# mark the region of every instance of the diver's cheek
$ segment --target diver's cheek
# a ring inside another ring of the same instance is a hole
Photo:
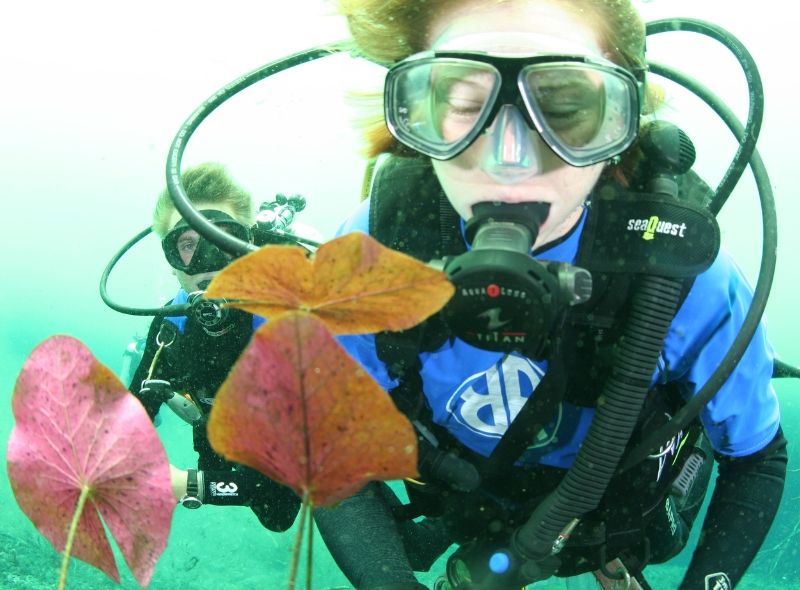
[[[562,170],[554,184],[555,200],[552,202],[549,217],[541,228],[540,237],[535,247],[559,238],[568,233],[580,218],[583,206],[597,183],[604,167],[603,163],[582,168],[568,167]]]
[[[474,203],[480,200],[480,190],[475,178],[476,170],[463,167],[462,162],[458,162],[459,158],[445,161],[432,160],[434,171],[448,199],[458,214],[464,219],[469,219],[472,215],[471,208]]]
[[[559,192],[564,196],[564,203],[569,208],[574,208],[583,204],[588,198],[598,181],[605,167],[605,163],[601,163],[579,168],[572,167],[568,167],[561,176],[560,188]]]

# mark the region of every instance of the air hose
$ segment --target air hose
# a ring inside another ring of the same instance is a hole
[[[112,270],[124,254],[128,252],[133,246],[152,232],[152,228],[148,227],[138,233],[125,244],[111,259],[104,270],[101,276],[99,289],[102,300],[112,309],[124,314],[140,316],[184,316],[190,308],[190,304],[174,304],[165,306],[158,308],[139,308],[127,306],[119,304],[112,300],[108,293],[107,287],[108,279]]]
[[[174,138],[169,150],[166,166],[167,188],[177,210],[190,226],[206,239],[222,250],[234,255],[244,255],[257,249],[257,247],[233,236],[218,228],[196,210],[189,199],[181,178],[181,164],[184,152],[189,140],[199,126],[210,114],[231,97],[260,81],[268,77],[295,66],[351,49],[351,42],[337,42],[317,47],[311,48],[268,63],[234,80],[205,100],[185,121]]]
[[[651,389],[653,373],[670,327],[681,301],[683,282],[678,279],[643,273],[636,281],[625,326],[616,346],[610,374],[598,399],[594,418],[573,464],[558,487],[537,508],[525,524],[515,531],[511,541],[511,548],[524,557],[537,561],[559,551],[579,517],[597,508],[617,468],[638,420],[646,397]],[[695,151],[691,141],[683,132],[670,125],[660,125],[642,141],[642,148],[648,157],[649,171],[648,191],[677,199],[678,188],[675,177],[688,171],[695,162]]]
[[[598,400],[596,412],[589,431],[573,464],[558,487],[534,512],[525,524],[518,529],[512,538],[512,549],[528,559],[540,560],[556,552],[566,540],[565,532],[576,516],[585,514],[597,508],[609,482],[615,473],[626,445],[619,442],[629,440],[651,385],[652,374],[674,315],[679,306],[682,284],[679,280],[644,275],[633,296],[627,325],[620,339],[612,372]]]
[[[706,34],[725,44],[737,57],[747,80],[750,102],[747,119],[744,128],[732,112],[719,98],[697,81],[666,66],[651,63],[651,70],[690,89],[717,113],[739,142],[739,147],[725,176],[716,190],[709,208],[715,216],[721,209],[741,175],[741,170],[749,163],[756,183],[762,214],[762,248],[761,261],[752,301],[736,338],[714,372],[703,387],[678,411],[668,423],[652,432],[626,457],[621,471],[629,469],[657,449],[662,442],[673,437],[695,418],[721,387],[738,364],[757,329],[767,303],[776,267],[777,237],[777,224],[774,198],[770,180],[762,160],[755,147],[763,114],[763,92],[756,64],[741,42],[722,29],[704,22],[680,19],[678,29]],[[675,26],[670,27],[668,20],[647,24],[648,35],[676,30]],[[798,375],[798,371],[788,372],[785,363],[776,362],[775,376]]]
[[[630,316],[618,346],[611,374],[598,401],[595,417],[573,465],[557,489],[540,504],[525,524],[515,531],[511,541],[512,549],[527,559],[538,561],[560,550],[579,517],[597,508],[619,464],[627,442],[636,424],[643,404],[651,385],[652,374],[672,320],[679,306],[681,286],[679,281],[647,275],[642,277],[632,300]],[[760,82],[754,63],[741,44],[732,40],[730,35],[699,21],[680,21],[680,28],[709,35],[733,49],[744,68],[750,90],[751,108],[748,117],[748,134],[741,134],[741,144],[733,165],[718,188],[710,209],[717,214],[745,167],[753,154],[762,112],[752,106],[761,102]],[[648,25],[648,34],[668,31],[668,22],[659,22],[654,26]],[[636,449],[641,453],[649,444]],[[742,338],[745,347],[750,338]],[[760,318],[760,312],[751,314]]]

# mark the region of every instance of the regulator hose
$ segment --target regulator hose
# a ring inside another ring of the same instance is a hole
[[[655,276],[643,276],[633,296],[628,321],[616,351],[612,372],[598,401],[596,413],[586,438],[572,466],[558,487],[534,512],[525,524],[515,531],[511,541],[512,549],[527,559],[540,560],[558,551],[565,538],[564,533],[577,515],[583,515],[597,508],[625,450],[625,445],[619,442],[629,440],[651,386],[652,374],[673,318],[679,306],[682,284],[679,280]]]

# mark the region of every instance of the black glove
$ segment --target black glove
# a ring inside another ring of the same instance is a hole
[[[301,500],[291,489],[258,473],[256,478],[255,489],[250,502],[250,507],[262,525],[270,530],[280,532],[288,530],[294,522],[300,508]]]
[[[552,555],[540,561],[527,560],[508,547],[503,547],[494,542],[476,542],[459,548],[447,561],[447,575],[451,585],[456,590],[516,590],[534,582],[547,579],[553,575],[560,565],[558,558]]]
[[[145,405],[159,405],[166,402],[172,397],[174,393],[170,382],[165,380],[155,379],[146,379],[142,381],[139,391],[139,397]]]
[[[441,482],[445,483],[457,491],[468,492],[474,491],[480,485],[481,479],[477,469],[469,462],[453,454],[435,447],[423,437],[419,436],[418,449],[418,469],[423,479]]]
[[[528,560],[523,562],[518,573],[518,577],[521,583],[520,587],[542,580],[548,579],[553,576],[561,564],[558,556],[550,556],[538,561]]]
[[[161,404],[165,403],[182,419],[192,425],[198,423],[203,417],[203,413],[195,403],[187,397],[174,393],[170,381],[155,379],[143,380],[138,396],[152,417],[157,413]]]

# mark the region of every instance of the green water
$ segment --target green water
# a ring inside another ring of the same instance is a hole
[[[134,15],[100,2],[30,2],[2,20],[9,30],[0,36],[0,57],[7,83],[0,119],[0,193],[4,207],[0,237],[0,441],[7,441],[14,423],[9,404],[16,377],[32,348],[52,334],[68,333],[82,340],[104,364],[118,371],[124,349],[135,334],[144,334],[149,320],[121,315],[104,306],[97,293],[98,279],[109,258],[126,240],[149,223],[152,206],[161,187],[168,144],[182,122],[203,99],[240,74],[289,52],[344,36],[343,26],[320,0],[298,2],[279,17],[252,2],[221,9],[218,4],[180,0],[165,7],[150,0],[138,4]],[[210,118],[187,149],[185,164],[212,159],[226,163],[233,175],[259,200],[270,200],[278,191],[303,193],[309,204],[301,219],[330,237],[340,221],[357,203],[363,166],[341,96],[348,87],[380,83],[375,71],[337,56],[275,78],[232,102]],[[767,314],[770,340],[783,360],[800,365],[796,295],[800,233],[794,228],[800,212],[795,189],[798,85],[795,65],[779,40],[796,37],[787,20],[776,15],[753,17],[749,2],[716,0],[701,3],[655,1],[642,6],[651,18],[675,14],[712,19],[741,36],[758,62],[765,85],[766,109],[759,148],[770,174],[779,213],[779,262]],[[198,511],[176,510],[167,550],[158,562],[151,589],[268,589],[285,587],[294,530],[279,535],[262,529],[248,508],[205,507]],[[771,532],[741,588],[800,588],[800,558],[797,554],[800,484],[796,439],[800,439],[800,387],[797,382],[776,381],[791,460],[784,499]],[[18,508],[5,476],[0,482],[0,588],[55,588],[60,558]],[[747,97],[737,71],[711,49],[693,49],[689,41],[652,40],[650,58],[688,70],[718,92],[743,118]],[[116,299],[129,305],[156,306],[172,295],[175,285],[153,239],[124,259],[109,286]],[[758,271],[760,243],[759,216],[753,181],[746,175],[720,218],[724,242],[753,282]],[[698,170],[714,185],[736,147],[706,108],[678,97],[669,106],[698,146]],[[189,428],[169,418],[158,430],[172,462],[185,467],[193,462]],[[347,586],[318,537],[314,546],[314,589]],[[676,588],[692,547],[668,565],[647,570],[656,589]],[[68,588],[112,588],[116,585],[91,567],[73,561]],[[123,562],[118,560],[125,589],[138,587]],[[565,588],[564,581],[541,583],[537,588]],[[439,563],[423,581],[430,581],[442,570]],[[0,466],[5,474],[5,443]]]

